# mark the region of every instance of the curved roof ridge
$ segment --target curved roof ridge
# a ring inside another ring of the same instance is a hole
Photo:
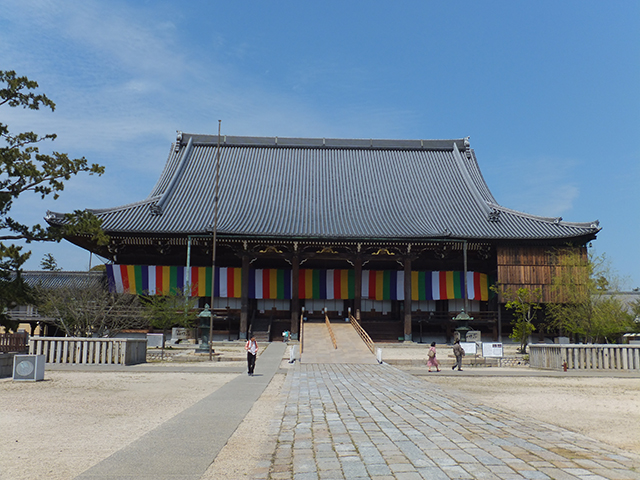
[[[157,195],[152,197],[149,197],[143,200],[126,204],[119,206],[107,208],[97,209],[86,208],[84,210],[95,215],[109,214],[107,213],[119,212],[148,204],[152,204],[156,202],[162,195]],[[58,212],[47,210],[45,218],[46,220],[63,219],[66,213]]]
[[[457,165],[463,179],[474,199],[487,216],[491,213],[491,208],[482,196],[468,169],[456,144],[454,142],[453,154]]]
[[[498,210],[504,211],[506,213],[510,213],[518,216],[553,224],[559,224],[567,226],[586,228],[596,228],[600,231],[599,223],[599,219],[591,222],[571,222],[565,221],[560,217],[546,217],[519,211],[505,207],[496,203],[489,203],[490,206]]]
[[[169,183],[161,197],[156,204],[154,209],[154,213],[161,214],[165,204],[176,188],[176,184],[180,181],[193,147],[193,138],[189,138],[186,148],[181,152],[181,156],[177,166],[173,173]]]
[[[162,196],[160,195],[156,195],[137,202],[134,202],[110,208],[98,209],[85,209],[94,214],[101,214],[122,211],[129,209],[154,203]]]

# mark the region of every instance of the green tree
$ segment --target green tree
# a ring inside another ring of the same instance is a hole
[[[57,262],[54,257],[51,253],[46,253],[43,257],[40,263],[42,270],[56,272],[62,270],[58,266]]]
[[[28,192],[38,195],[42,198],[50,197],[57,199],[66,181],[79,173],[84,173],[101,175],[105,168],[97,164],[89,164],[85,158],[71,159],[67,154],[54,151],[50,154],[41,153],[39,145],[43,142],[55,140],[56,134],[40,135],[31,131],[16,133],[11,132],[7,124],[0,122],[0,288],[0,314],[8,306],[18,301],[21,288],[9,288],[8,283],[19,280],[18,273],[24,263],[30,257],[30,252],[23,252],[21,246],[13,245],[13,241],[59,241],[66,235],[83,233],[92,235],[93,239],[101,244],[107,244],[108,238],[100,228],[100,222],[98,218],[86,211],[77,211],[66,216],[63,228],[39,225],[26,225],[10,215],[14,202]],[[0,106],[38,110],[42,107],[55,111],[55,103],[44,94],[35,92],[39,84],[23,76],[17,76],[15,71],[0,71]],[[5,317],[3,312],[0,321],[4,323]]]
[[[19,247],[12,245],[5,246],[0,243],[0,325],[9,331],[17,331],[20,322],[13,321],[10,317],[9,311],[19,305],[25,305],[33,303],[32,291],[23,279],[19,267],[24,260],[22,259],[23,255],[19,251]]]
[[[191,327],[197,318],[197,315],[195,310],[197,299],[186,295],[190,288],[188,287],[183,290],[179,290],[168,296],[159,296],[153,295],[141,297],[145,309],[147,321],[151,326],[162,330],[163,332],[161,357],[164,358],[165,341],[165,337],[168,331],[173,327],[182,327],[186,328]]]
[[[558,255],[559,263],[552,285],[556,302],[547,306],[548,326],[573,337],[589,343],[615,342],[623,333],[633,330],[633,318],[626,310],[621,300],[617,298],[618,282],[611,270],[605,257],[587,256],[575,251],[567,250]]]
[[[640,300],[637,300],[630,304],[634,322],[640,327]]]
[[[513,311],[513,328],[510,337],[511,338],[520,342],[519,352],[525,355],[529,338],[536,328],[533,322],[537,315],[537,311],[542,309],[541,303],[542,297],[542,292],[540,288],[531,289],[527,288],[501,288],[497,287],[493,289],[499,293],[506,302],[505,308]]]

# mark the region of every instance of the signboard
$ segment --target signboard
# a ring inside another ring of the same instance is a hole
[[[162,340],[163,334],[155,334],[147,333],[147,347],[150,348],[161,348],[162,346]]]
[[[172,340],[184,340],[188,339],[188,332],[186,328],[178,328],[174,327],[173,329],[172,327]]]
[[[500,358],[503,357],[503,343],[482,343],[482,349],[483,357],[496,357]]]
[[[465,352],[465,355],[476,355],[477,353],[477,346],[475,342],[460,342],[460,346],[462,347]]]
[[[477,344],[481,343],[481,331],[476,330],[472,330],[467,332],[466,337],[466,342],[473,342]]]

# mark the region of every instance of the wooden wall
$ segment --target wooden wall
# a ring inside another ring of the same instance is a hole
[[[581,257],[586,261],[587,257],[586,247],[564,247],[560,248],[548,246],[497,246],[497,282],[505,287],[517,289],[522,287],[532,289],[541,288],[544,302],[554,302],[554,297],[552,289],[553,280],[565,266],[561,266],[563,255],[569,248],[580,253]]]

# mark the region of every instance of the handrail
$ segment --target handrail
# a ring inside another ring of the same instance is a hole
[[[327,314],[325,312],[325,323],[328,329],[334,348],[334,349],[338,349],[336,339],[331,326],[329,319]]]
[[[304,314],[304,310],[303,310],[300,316],[299,334],[300,354],[304,353],[303,352],[303,330]]]
[[[371,352],[375,354],[375,344],[365,330],[361,326],[353,315],[350,314],[349,317],[351,324],[360,336]]]

